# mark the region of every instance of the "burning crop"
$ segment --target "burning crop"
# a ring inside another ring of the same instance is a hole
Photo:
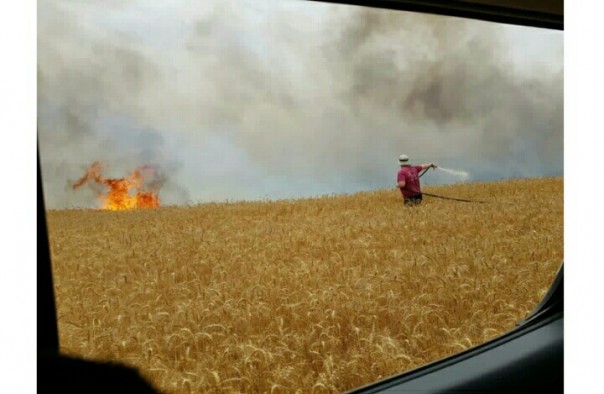
[[[126,210],[144,208],[159,207],[159,188],[161,185],[156,168],[149,166],[143,166],[139,167],[126,177],[122,178],[106,178],[101,173],[101,163],[95,162],[88,169],[84,176],[74,183],[72,186],[74,190],[86,184],[92,185],[97,192],[97,198],[102,202],[101,209],[112,210]]]

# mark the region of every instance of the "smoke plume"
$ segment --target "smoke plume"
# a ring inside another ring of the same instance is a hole
[[[256,2],[228,1],[204,2],[172,1],[159,6],[143,2],[40,2],[39,6],[38,81],[39,134],[45,190],[49,207],[85,205],[91,196],[69,194],[64,185],[77,178],[92,161],[105,161],[117,172],[149,163],[162,169],[169,181],[163,187],[172,203],[182,203],[211,188],[229,190],[245,181],[254,185],[238,191],[235,198],[262,195],[269,189],[278,197],[292,191],[344,192],[390,186],[396,174],[398,154],[407,153],[415,163],[432,162],[470,171],[475,179],[536,176],[562,172],[563,110],[563,76],[561,52],[552,65],[536,62],[521,67],[514,57],[507,26],[492,23],[411,13],[295,1]],[[219,167],[202,152],[215,140],[223,141],[226,153],[239,165]],[[539,53],[525,53],[525,57],[539,59]],[[215,175],[203,178],[200,168]],[[527,38],[537,29],[513,28],[526,30]],[[433,181],[448,181],[434,174]]]

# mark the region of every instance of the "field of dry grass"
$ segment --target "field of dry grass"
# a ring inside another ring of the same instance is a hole
[[[511,329],[537,305],[551,283],[563,257],[563,178],[545,178],[424,188],[428,192],[463,198],[489,200],[490,204],[469,204],[426,197],[420,207],[404,207],[396,189],[293,201],[228,203],[119,212],[81,210],[49,211],[48,220],[57,302],[61,350],[85,358],[118,360],[137,367],[157,387],[167,393],[216,392],[340,392],[435,360],[489,340]]]

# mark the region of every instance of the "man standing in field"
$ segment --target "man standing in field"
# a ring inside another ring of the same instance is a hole
[[[401,167],[397,175],[397,186],[400,190],[403,196],[405,205],[416,205],[421,203],[422,199],[422,195],[419,178],[419,172],[428,168],[434,168],[438,167],[434,163],[418,165],[419,166],[411,166],[409,163],[409,159],[407,155],[401,154],[399,158],[399,163]]]

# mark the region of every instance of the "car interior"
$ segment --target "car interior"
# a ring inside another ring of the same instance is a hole
[[[385,378],[348,392],[353,393],[458,393],[464,392],[547,393],[564,392],[564,271],[562,262],[554,282],[542,301],[526,319],[518,322],[516,328],[488,342],[413,370]],[[37,306],[37,359],[38,391],[43,392],[60,392],[75,390],[88,393],[116,391],[138,393],[160,392],[144,379],[136,369],[114,362],[97,362],[64,355],[60,352],[58,326],[53,283],[52,266],[47,227],[44,194],[38,152],[37,197],[38,234],[37,277],[38,283]],[[564,9],[562,0],[465,0],[461,1],[415,0],[341,1],[319,0],[323,2],[434,14],[557,30],[564,30]]]

